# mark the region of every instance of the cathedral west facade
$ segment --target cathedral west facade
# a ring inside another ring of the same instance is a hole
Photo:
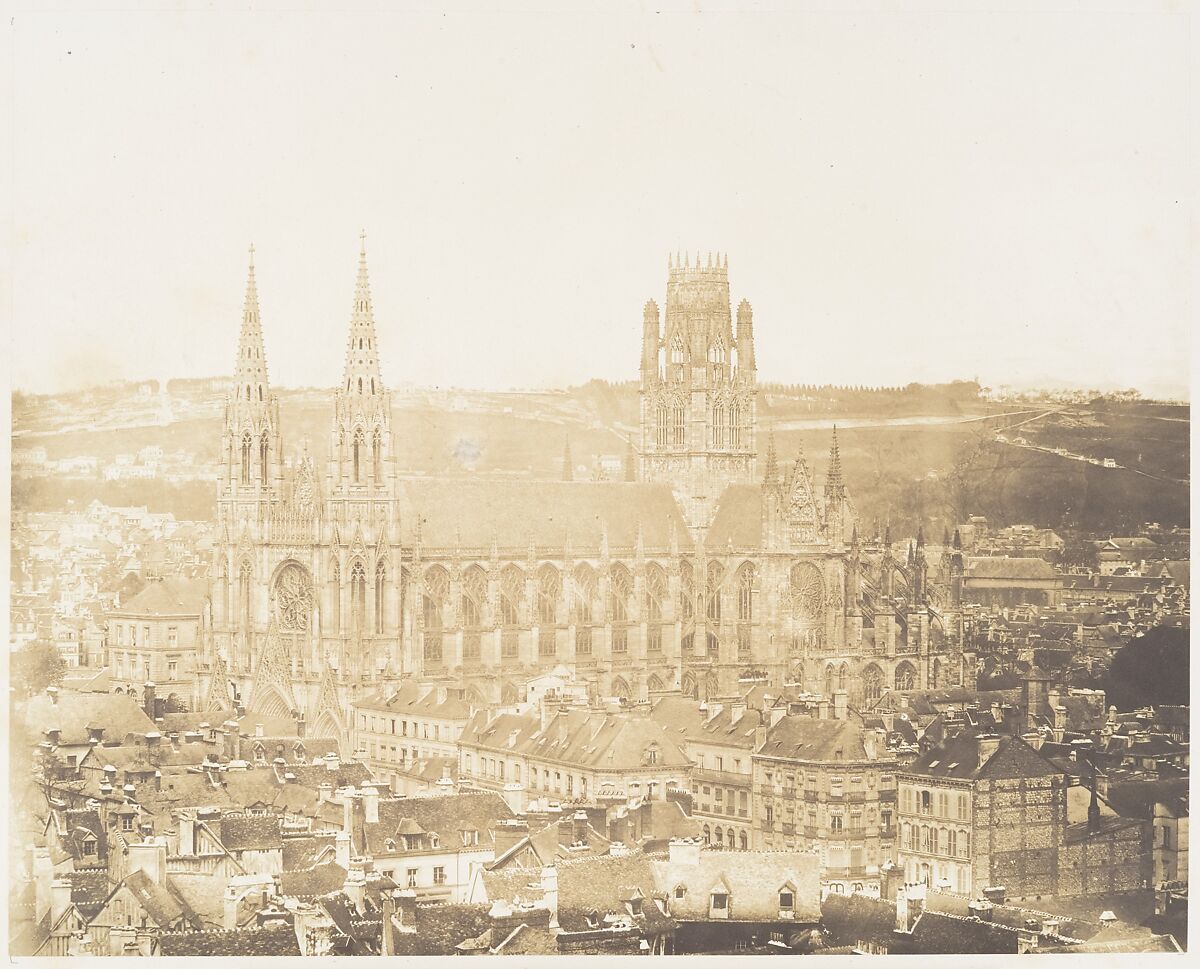
[[[203,708],[238,704],[267,716],[303,716],[312,735],[345,737],[353,697],[414,679],[455,688],[477,705],[518,703],[531,677],[563,666],[595,695],[640,699],[671,689],[702,697],[730,696],[750,681],[823,693],[846,689],[852,703],[868,704],[885,690],[973,684],[973,668],[963,653],[956,592],[962,559],[948,552],[935,585],[919,544],[902,563],[887,548],[869,560],[860,543],[834,431],[827,474],[819,487],[803,454],[782,464],[769,435],[760,463],[753,316],[745,299],[733,320],[726,260],[669,265],[664,320],[652,300],[643,314],[640,439],[636,482],[515,481],[405,474],[404,445],[393,436],[390,399],[383,381],[364,246],[360,251],[343,374],[334,394],[326,460],[321,467],[303,444],[289,453],[277,399],[271,394],[253,265],[249,274],[232,395],[225,405],[211,602],[199,667],[196,702]]]

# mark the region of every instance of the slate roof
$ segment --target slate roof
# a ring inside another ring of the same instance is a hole
[[[108,856],[107,833],[100,821],[97,810],[86,810],[68,811],[59,816],[62,849],[79,865],[92,865],[103,864]],[[84,843],[89,840],[95,841],[95,849],[90,856],[84,852]]]
[[[869,760],[863,741],[865,731],[856,720],[818,719],[804,715],[787,715],[768,731],[766,739],[758,753],[765,756],[814,761],[834,761],[839,759],[848,762]],[[886,756],[887,752],[877,750],[877,756]]]
[[[729,921],[777,921],[779,917],[779,892],[786,886],[794,893],[795,917],[796,921],[817,921],[820,916],[820,858],[815,852],[790,851],[786,852],[724,851],[702,850],[697,865],[674,863],[669,860],[655,859],[651,863],[656,889],[669,894],[671,915],[678,920],[708,920],[710,896],[715,890],[729,893]],[[676,897],[675,888],[681,885],[687,888],[683,898]]]
[[[25,706],[24,717],[27,730],[41,739],[47,729],[60,728],[60,746],[86,745],[89,741],[87,727],[92,725],[105,727],[105,737],[122,738],[131,733],[144,735],[157,729],[135,698],[120,694],[106,694],[60,690],[57,704],[47,694],[40,694],[29,699]]]
[[[653,743],[658,747],[657,764],[664,768],[686,769],[692,764],[675,738],[657,721],[643,714],[613,714],[584,709],[560,711],[543,729],[539,718],[533,715],[503,714],[489,719],[485,712],[478,713],[466,724],[459,745],[511,750],[527,757],[577,764],[595,769],[619,771],[646,767],[646,752]]]
[[[368,852],[377,857],[386,854],[394,854],[403,848],[403,840],[397,836],[405,822],[415,822],[423,832],[437,834],[442,846],[451,848],[461,844],[460,831],[473,830],[479,832],[481,843],[496,820],[515,817],[513,813],[501,796],[491,792],[476,793],[461,793],[428,797],[381,799],[378,805],[379,823],[363,824]],[[392,837],[399,843],[396,850],[387,850],[384,841]]]
[[[398,689],[375,692],[356,700],[355,705],[360,710],[400,715],[421,716],[444,720],[465,721],[470,715],[472,706],[451,690],[447,691],[445,697],[439,702],[439,690],[435,687],[425,686],[408,679]]]
[[[657,698],[651,709],[650,718],[664,725],[672,737],[712,744],[725,744],[745,750],[753,750],[757,727],[763,723],[763,713],[757,709],[746,708],[735,722],[732,704],[724,705],[716,715],[709,716],[708,711],[701,711],[697,702],[691,698],[674,695],[668,695]]]
[[[605,533],[610,547],[634,547],[640,523],[643,543],[647,549],[670,549],[673,529],[679,548],[688,549],[692,544],[688,529],[669,485],[619,482],[569,482],[409,477],[400,480],[402,542],[414,543],[419,519],[421,543],[428,547],[452,548],[459,545],[517,550],[524,556],[531,540],[538,546],[560,548],[568,538],[574,549],[598,547]]]
[[[1057,578],[1057,574],[1052,565],[1040,558],[976,557],[969,557],[967,561],[966,579],[1013,580],[1044,580]]]
[[[959,731],[941,744],[919,755],[913,763],[904,769],[902,773],[972,780],[1044,776],[1063,773],[1060,769],[1018,737],[1000,737],[995,750],[981,766],[979,762],[980,734],[970,729]]]
[[[1188,810],[1189,780],[1185,777],[1168,780],[1136,780],[1109,784],[1107,795],[1107,800],[1120,815],[1132,818],[1147,818],[1152,817],[1155,803],[1161,801],[1186,815]]]
[[[731,543],[736,547],[759,548],[762,543],[762,485],[730,485],[721,493],[713,521],[705,536],[705,546],[715,549],[725,547]]]
[[[112,612],[113,617],[152,617],[157,616],[200,617],[203,612],[205,602],[209,595],[209,583],[207,579],[190,579],[170,577],[150,582],[138,593]]]
[[[122,887],[126,888],[153,922],[161,929],[176,924],[181,920],[199,929],[202,923],[184,899],[171,889],[169,877],[165,887],[156,884],[142,868],[126,876],[114,891],[113,895]]]
[[[277,956],[301,956],[294,929],[290,926],[274,926],[268,927],[222,931],[167,933],[159,937],[159,956],[213,956],[236,957]]]

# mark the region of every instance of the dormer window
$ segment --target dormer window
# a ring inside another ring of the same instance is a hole
[[[93,838],[87,838],[82,843],[82,851],[85,856],[95,856],[97,849],[97,841]]]
[[[440,840],[439,836],[435,833],[430,833],[430,847],[433,849],[438,849],[440,846]]]
[[[385,850],[392,852],[396,851],[397,845],[395,839],[389,838],[385,840]]]
[[[594,910],[588,912],[585,916],[589,929],[599,929],[601,926],[601,919],[599,913]]]
[[[674,890],[674,896],[676,900],[680,900],[684,899],[687,891],[685,886],[681,884],[676,886]]]
[[[729,904],[729,896],[727,892],[721,891],[713,891],[710,896],[710,910],[709,914],[710,918],[728,918]]]

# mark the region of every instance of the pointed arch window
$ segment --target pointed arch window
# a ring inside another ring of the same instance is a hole
[[[422,598],[423,636],[423,654],[425,662],[429,664],[441,664],[443,657],[442,639],[443,635],[443,609],[448,587],[448,576],[444,569],[435,565],[427,571],[425,577],[425,589]]]
[[[678,383],[682,383],[684,379],[684,345],[680,336],[676,333],[671,342],[671,369],[674,382]]]
[[[380,634],[384,632],[385,616],[386,583],[386,566],[382,560],[377,563],[375,574],[374,623],[375,634]]]
[[[710,562],[707,571],[706,594],[707,604],[706,615],[709,622],[720,623],[722,614],[721,605],[721,587],[725,572],[719,562]]]
[[[661,653],[663,640],[663,604],[667,591],[666,575],[662,568],[652,563],[646,570],[646,584],[644,617],[647,624],[647,652],[651,654]]]
[[[268,485],[269,481],[269,440],[267,432],[264,431],[260,438],[260,456],[261,482],[264,487]]]
[[[331,588],[330,592],[331,620],[332,630],[339,635],[342,630],[341,578],[338,563],[334,561],[331,568],[330,581]]]
[[[253,442],[249,432],[245,432],[242,437],[241,452],[241,483],[248,486],[251,481],[251,463]]]
[[[354,433],[352,448],[353,479],[355,483],[362,483],[363,462],[365,457],[365,438],[361,428],[357,428]]]
[[[361,561],[355,561],[351,570],[351,590],[352,626],[353,632],[360,633],[364,630],[365,623],[366,586],[365,567]]]
[[[362,396],[363,390],[363,382],[360,376],[357,383],[358,389],[358,394]]]
[[[656,439],[657,446],[664,449],[668,444],[670,426],[668,420],[668,412],[665,404],[660,403],[656,409],[656,417],[655,421]]]
[[[711,433],[712,445],[717,448],[721,448],[725,446],[725,410],[722,404],[719,402],[713,405],[712,412]]]
[[[681,567],[680,574],[680,601],[682,618],[685,622],[694,618],[695,612],[695,600],[696,594],[693,570],[690,563],[684,562]]]
[[[248,637],[251,629],[252,619],[252,567],[249,561],[243,561],[240,567],[238,583],[238,616],[242,634]]]
[[[592,651],[592,629],[594,618],[594,602],[597,595],[597,580],[594,570],[584,563],[576,569],[574,577],[574,591],[572,607],[576,626],[576,642],[575,646],[577,655],[590,655]]]
[[[263,389],[261,385],[258,388],[258,400],[261,402],[263,399]]]
[[[728,445],[732,448],[739,448],[741,445],[741,426],[740,405],[735,401],[730,403],[729,412],[729,426]]]
[[[740,569],[739,582],[738,617],[739,621],[748,622],[753,621],[753,588],[755,577],[754,567],[748,563]]]
[[[372,440],[372,458],[373,474],[377,484],[382,478],[382,436],[380,428],[376,427],[373,433]]]
[[[483,620],[483,606],[487,598],[487,576],[479,565],[472,565],[465,571],[462,584],[461,605],[463,632],[463,661],[479,661]]]
[[[501,658],[514,659],[518,656],[519,644],[520,606],[523,597],[524,583],[524,576],[520,569],[511,565],[506,567],[501,577],[501,593],[500,600],[502,629],[501,636]]]
[[[672,411],[672,429],[671,442],[673,446],[679,447],[684,445],[685,439],[685,411],[683,403],[678,401],[673,404]]]
[[[540,571],[538,577],[538,619],[541,627],[539,631],[539,656],[552,656],[556,654],[556,637],[557,607],[561,590],[561,580],[558,570],[550,565],[544,565]]]
[[[613,566],[610,572],[610,604],[613,627],[612,632],[612,652],[617,653],[628,653],[630,609],[633,587],[632,578],[626,566],[618,564]]]

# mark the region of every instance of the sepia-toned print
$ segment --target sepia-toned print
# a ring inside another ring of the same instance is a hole
[[[1187,948],[1189,754],[1190,504],[1186,214],[1171,208],[1189,169],[1174,151],[1186,99],[1159,100],[1158,71],[1188,82],[1176,14],[1085,18],[1012,12],[768,13],[686,6],[657,12],[284,14],[33,14],[17,16],[17,245],[11,441],[9,948],[11,957],[532,956],[1182,954]],[[99,220],[56,166],[68,135],[79,142],[70,170],[128,209],[129,247],[88,248]],[[967,102],[1013,143],[982,139],[974,118],[949,111],[936,160],[918,142],[931,111]],[[1067,175],[1107,182],[1107,216],[1140,241],[1100,235]],[[876,70],[912,91],[893,155],[874,154],[879,131],[894,132]],[[1117,124],[1099,129],[1081,75],[1108,93]],[[123,116],[164,122],[163,137],[110,132]],[[223,67],[253,88],[199,81],[191,63]],[[1056,129],[1055,158],[1012,157]],[[703,143],[703,196],[680,165]],[[161,109],[192,103],[203,137]],[[804,79],[821,70],[846,90],[817,93]],[[311,86],[316,51],[329,58],[325,92]],[[130,47],[135,23],[166,45]],[[1014,214],[1003,178],[1031,192]],[[1072,37],[1066,72],[1048,39]],[[1104,73],[1114,50],[1130,61],[1116,80]],[[735,99],[720,91],[727,73],[745,75]],[[964,207],[983,240],[960,237]],[[46,105],[70,122],[47,129]]]

